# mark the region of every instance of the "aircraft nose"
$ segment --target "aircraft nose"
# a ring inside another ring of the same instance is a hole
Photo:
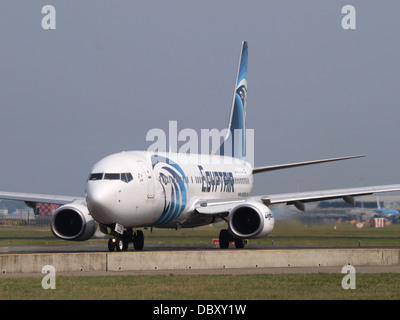
[[[90,213],[97,222],[104,224],[108,224],[115,223],[115,218],[113,215],[113,207],[115,206],[116,198],[115,190],[108,185],[103,183],[99,181],[89,182],[86,189],[86,199],[88,208]]]

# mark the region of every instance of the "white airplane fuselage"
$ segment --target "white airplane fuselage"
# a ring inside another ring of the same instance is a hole
[[[249,196],[252,190],[253,184],[252,166],[246,161],[226,156],[198,154],[184,154],[164,152],[131,151],[113,154],[102,159],[94,165],[86,187],[86,199],[89,212],[98,223],[105,225],[109,225],[117,223],[126,227],[148,227],[169,228],[192,227],[208,224],[216,220],[214,216],[200,215],[195,213],[194,204],[200,200],[213,199],[219,199]]]

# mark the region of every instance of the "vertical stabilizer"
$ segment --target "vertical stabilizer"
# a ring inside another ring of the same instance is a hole
[[[235,157],[235,158],[244,159],[246,155],[245,149],[246,147],[246,137],[245,135],[246,131],[245,127],[246,113],[247,85],[247,75],[248,53],[248,46],[246,41],[242,42],[239,64],[237,72],[234,92],[227,134],[220,149],[220,155],[227,155]]]

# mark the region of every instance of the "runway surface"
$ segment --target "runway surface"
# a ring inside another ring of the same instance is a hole
[[[8,246],[0,247],[0,254],[21,254],[44,253],[101,253],[99,252],[108,253],[107,243],[95,244],[78,244],[38,246]],[[220,249],[215,246],[211,245],[185,245],[163,244],[145,244],[144,249],[140,252],[153,251],[192,250],[213,250]],[[130,245],[127,251],[130,252],[136,252],[131,245]]]
[[[77,244],[55,245],[25,246],[0,246],[0,254],[21,254],[44,253],[85,253],[108,252],[107,243],[94,240],[91,244]],[[231,244],[228,250],[236,251],[239,250],[284,250],[319,249],[362,249],[366,248],[373,249],[377,249],[388,248],[395,249],[400,247],[360,247],[356,246],[352,247],[333,247],[311,246],[289,245],[265,245],[249,244],[243,249],[236,249],[234,245]],[[147,243],[141,252],[152,251],[185,251],[189,250],[194,251],[222,250],[217,245],[209,244],[159,244]],[[135,252],[132,245],[129,245],[128,252]]]
[[[103,243],[101,244],[95,243],[93,244],[82,244],[54,245],[30,246],[4,246],[0,247],[0,254],[22,254],[45,253],[108,253],[107,244]],[[221,250],[218,246],[210,244],[145,244],[145,248],[139,252],[169,251],[206,251]],[[243,249],[237,249],[231,244],[228,250],[232,250],[232,252],[239,250],[289,250],[322,249],[364,249],[365,247],[332,247],[310,246],[297,246],[289,245],[291,246],[273,245],[256,245],[252,244],[247,246]],[[135,252],[131,244],[126,252]],[[366,248],[375,249],[373,248],[381,249],[386,247],[368,247]],[[390,248],[399,248],[397,247],[387,247]]]

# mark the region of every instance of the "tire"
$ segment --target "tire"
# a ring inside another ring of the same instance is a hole
[[[229,230],[224,229],[220,231],[219,238],[219,245],[221,249],[225,249],[229,248],[229,244],[231,236],[230,235],[228,231]]]
[[[136,231],[134,236],[133,239],[134,249],[137,250],[142,250],[144,246],[144,235],[142,231],[141,230],[137,230],[139,231]]]
[[[123,251],[127,251],[128,250],[129,242],[129,236],[127,232],[124,232],[124,233],[122,237],[123,246],[122,249]]]
[[[116,240],[116,248],[117,252],[119,252],[123,250],[123,242],[121,238],[120,238]]]
[[[245,247],[245,239],[241,239],[237,238],[236,240],[235,238],[235,246],[236,248],[240,248],[241,249]]]
[[[108,248],[109,252],[114,252],[116,248],[115,242],[113,240],[115,239],[109,239],[108,244]]]

